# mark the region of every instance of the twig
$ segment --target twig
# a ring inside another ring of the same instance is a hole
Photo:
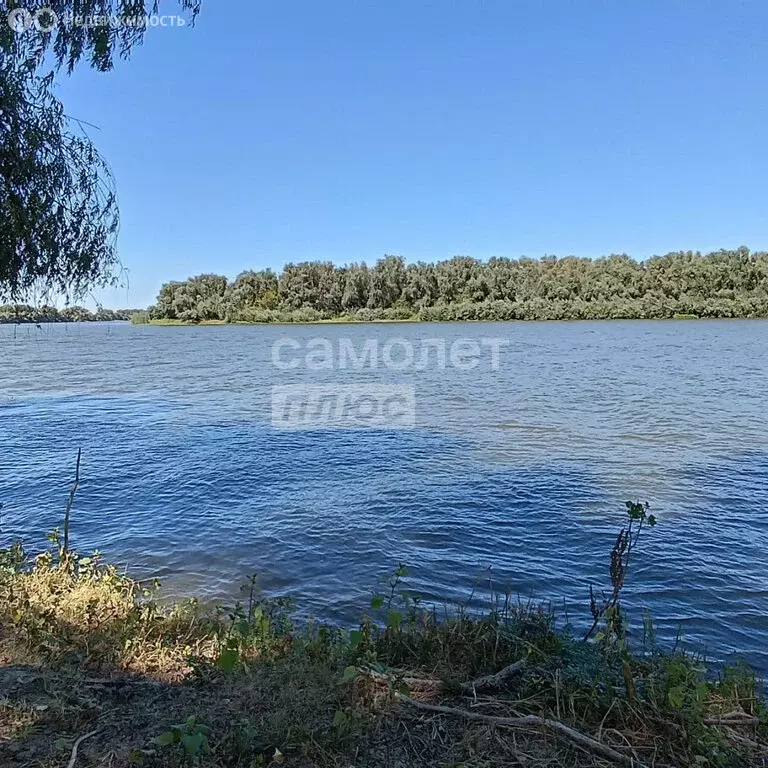
[[[464,692],[474,695],[475,692],[491,688],[500,688],[506,679],[522,669],[526,663],[526,659],[523,658],[501,669],[498,673],[489,675],[470,681],[465,682],[460,684],[460,689]]]
[[[81,743],[85,740],[97,734],[102,729],[99,728],[84,735],[78,738],[75,742],[73,746],[70,759],[67,768],[74,768],[77,759],[78,749]]]
[[[551,731],[569,741],[593,753],[617,763],[629,766],[633,768],[647,768],[632,757],[623,754],[600,742],[555,720],[547,719],[534,715],[530,715],[519,717],[505,717],[493,716],[441,705],[433,705],[418,701],[398,693],[396,697],[403,702],[420,709],[447,715],[452,715],[505,727],[529,727],[540,728]]]
[[[81,456],[82,449],[79,447],[77,457],[75,478],[72,486],[66,508],[64,523],[64,534],[62,552],[63,557],[67,557],[69,549],[70,514],[79,483]]]

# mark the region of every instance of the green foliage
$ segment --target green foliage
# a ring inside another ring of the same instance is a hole
[[[130,320],[133,325],[144,325],[150,323],[150,316],[149,312],[145,311],[137,311],[130,314]]]
[[[422,262],[406,265],[402,257],[386,256],[371,267],[363,263],[337,267],[328,262],[288,263],[278,277],[270,271],[242,273],[232,284],[219,276],[211,299],[211,275],[165,284],[151,313],[153,319],[175,319],[195,322],[214,319],[231,322],[302,322],[339,318],[360,321],[394,320],[469,321],[612,319],[661,319],[705,317],[768,317],[768,252],[751,253],[743,247],[733,251],[722,250],[708,254],[677,252],[639,262],[621,254],[598,259],[545,257],[539,260],[494,258],[485,263],[463,255],[433,265]]]
[[[141,17],[158,10],[159,0],[51,0],[47,3],[11,1],[3,6],[0,28],[0,239],[0,299],[18,301],[24,296],[58,294],[78,298],[93,287],[114,283],[117,264],[116,241],[119,218],[112,173],[78,120],[70,119],[54,93],[55,73],[64,66],[70,73],[84,57],[98,71],[111,70],[115,54],[127,58],[132,48],[142,41],[146,28],[143,24],[63,24],[66,17]],[[61,22],[51,32],[41,33],[33,27],[24,31],[13,29],[6,21],[6,12],[20,8],[31,10],[50,9]],[[180,9],[192,21],[199,10],[199,0],[179,0]]]
[[[203,756],[209,754],[211,750],[208,740],[209,727],[199,722],[197,716],[192,715],[183,723],[172,726],[153,740],[156,745],[160,747],[181,748],[186,763],[190,765],[198,765]]]
[[[41,58],[52,50],[58,66],[71,72],[84,57],[90,66],[103,73],[113,68],[115,54],[126,59],[134,47],[142,43],[147,28],[144,24],[127,24],[92,25],[59,24],[51,34],[35,34],[36,51]],[[24,7],[33,9],[43,7],[51,9],[59,19],[81,16],[87,18],[142,18],[159,12],[159,0],[64,0],[48,0],[44,3],[9,1],[8,8]],[[178,8],[189,22],[193,22],[200,9],[200,0],[178,0]],[[5,51],[12,50],[14,39],[9,36],[4,39],[0,35],[0,48]],[[17,33],[16,38],[25,37]]]
[[[32,292],[80,297],[92,286],[109,284],[117,260],[115,248],[118,225],[118,213],[113,182],[109,168],[84,132],[65,116],[62,104],[53,95],[53,74],[40,74],[35,62],[38,53],[36,40],[24,39],[35,31],[7,39],[13,33],[3,19],[0,29],[0,109],[5,117],[0,122],[0,299],[18,300]]]
[[[289,598],[278,598],[271,600],[259,600],[256,595],[256,576],[252,575],[243,589],[248,589],[248,600],[246,604],[238,601],[228,615],[228,620],[217,633],[219,652],[214,664],[224,673],[230,673],[254,660],[262,661],[284,653],[285,647],[284,638],[290,642],[289,634],[293,626],[291,616],[293,605]]]
[[[147,313],[136,310],[113,310],[100,308],[93,312],[78,306],[69,306],[62,309],[52,306],[33,307],[28,305],[15,304],[17,305],[0,305],[0,324],[26,324],[30,323],[39,324],[46,323],[87,322],[98,321],[102,322],[125,321],[141,322],[137,315],[143,315],[148,318]]]

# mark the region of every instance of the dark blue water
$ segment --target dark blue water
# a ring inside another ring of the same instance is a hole
[[[466,599],[476,578],[501,589],[566,605],[571,621],[587,620],[589,583],[607,584],[608,554],[629,497],[650,502],[660,524],[643,538],[626,592],[636,621],[647,607],[666,638],[681,628],[687,641],[719,660],[737,651],[768,672],[768,426],[764,406],[768,366],[767,321],[682,321],[442,325],[158,328],[117,324],[0,328],[0,500],[4,504],[1,536],[41,546],[44,532],[61,523],[78,447],[83,449],[82,479],[73,514],[73,541],[82,550],[98,548],[142,576],[160,574],[170,594],[237,595],[239,584],[254,571],[269,594],[292,594],[305,613],[353,622],[382,575],[404,560],[411,568],[413,586],[432,599]],[[497,371],[485,359],[473,370],[431,366],[424,370],[278,370],[272,363],[271,344],[286,335],[301,341],[347,337],[359,346],[367,339],[410,339],[507,338]],[[274,384],[409,383],[417,391],[415,428],[278,430],[270,422],[270,389]]]

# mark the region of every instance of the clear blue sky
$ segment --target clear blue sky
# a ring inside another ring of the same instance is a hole
[[[226,274],[309,259],[374,261],[385,253],[429,261],[466,253],[475,257],[626,252],[640,258],[674,249],[736,247],[768,248],[768,2],[727,0],[286,0],[206,0],[195,28],[150,29],[143,47],[108,75],[81,69],[59,87],[68,112],[101,127],[91,135],[116,172],[122,215],[120,258],[130,273],[130,287],[98,295],[107,306],[152,304],[161,283],[206,271]]]

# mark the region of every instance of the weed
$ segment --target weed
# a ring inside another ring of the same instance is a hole
[[[204,755],[210,754],[211,750],[208,740],[209,727],[199,722],[196,716],[192,715],[183,723],[174,725],[154,739],[153,743],[160,747],[180,748],[185,762],[190,765],[198,765]]]

